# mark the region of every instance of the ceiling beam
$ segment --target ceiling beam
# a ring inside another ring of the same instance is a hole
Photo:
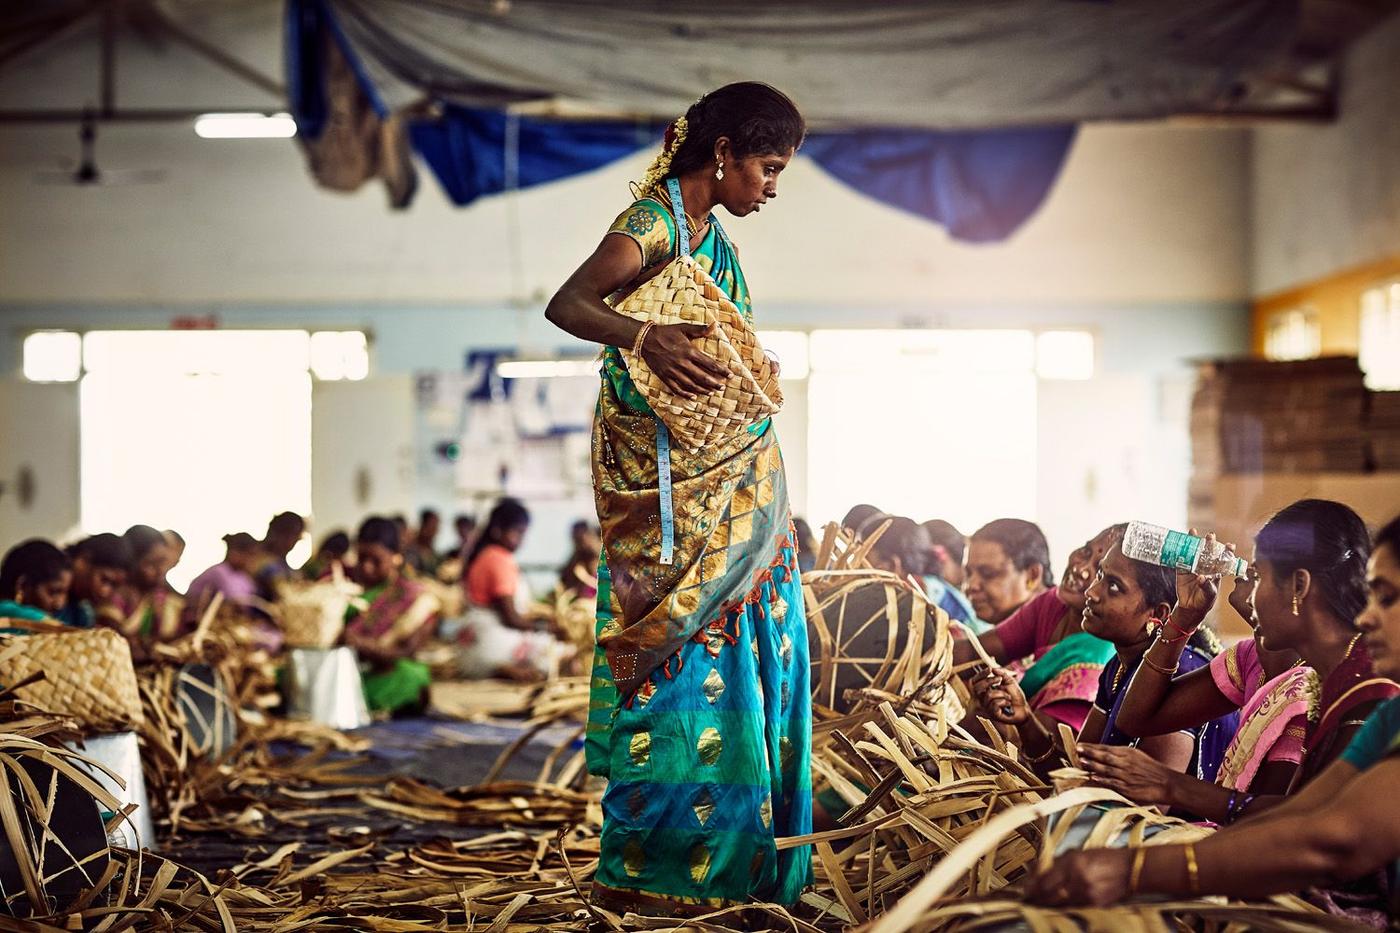
[[[42,29],[35,35],[18,43],[5,51],[0,57],[0,71],[27,55],[53,44],[57,43],[84,29],[91,17],[105,9],[105,4],[101,2],[93,2],[89,7],[66,17],[58,18],[47,28]]]
[[[136,108],[114,109],[109,112],[81,109],[36,109],[0,110],[0,124],[52,124],[81,123],[89,120],[96,123],[165,123],[190,121],[208,113],[256,113],[268,116],[275,114],[264,105],[232,105],[227,107],[211,106],[197,109],[171,108],[140,109]]]
[[[286,98],[285,85],[220,48],[176,22],[152,3],[148,10],[161,31],[207,60],[245,82],[261,89],[278,98]]]

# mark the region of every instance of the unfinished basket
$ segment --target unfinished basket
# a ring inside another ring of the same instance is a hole
[[[314,583],[287,583],[280,588],[277,608],[287,648],[330,648],[337,644],[343,631],[345,616],[359,588],[342,580],[327,580]]]
[[[691,256],[679,256],[614,308],[626,316],[658,325],[689,324],[714,324],[711,333],[698,341],[703,352],[720,362],[729,372],[722,388],[697,398],[685,398],[674,393],[640,356],[624,348],[622,354],[635,385],[681,446],[694,450],[708,443],[720,443],[779,411],[783,401],[776,370],[760,346],[756,335],[732,301]]]
[[[33,634],[0,636],[0,684],[17,684],[42,671],[43,679],[19,688],[16,693],[21,700],[58,714],[73,717],[84,727],[98,733],[126,731],[142,724],[143,712],[128,642],[115,630],[100,628],[45,631]]]

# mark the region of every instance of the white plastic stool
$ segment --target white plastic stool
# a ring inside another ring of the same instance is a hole
[[[352,649],[342,646],[328,649],[302,648],[291,649],[286,670],[286,693],[288,712],[337,729],[350,730],[367,726],[372,721],[364,697],[358,662]]]
[[[89,767],[89,771],[98,782],[124,805],[135,804],[137,808],[126,821],[122,821],[112,829],[111,838],[113,844],[138,850],[144,847],[153,851],[157,848],[147,791],[142,770],[138,740],[134,732],[126,732],[85,737],[80,744],[66,743],[69,748],[115,772],[125,784],[125,789],[103,770]]]

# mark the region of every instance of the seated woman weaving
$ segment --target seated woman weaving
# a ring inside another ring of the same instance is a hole
[[[1100,560],[1110,547],[1121,539],[1125,525],[1115,525],[1103,530],[1071,554],[1060,584],[1042,593],[991,630],[977,637],[983,650],[1011,672],[1013,664],[1031,659],[1021,678],[1020,687],[1029,702],[1029,710],[1046,730],[1054,731],[1063,722],[1077,733],[1083,726],[1098,690],[1099,676],[1115,650],[1109,642],[1085,631],[1081,624],[1085,607],[1085,590],[1097,574]],[[964,639],[954,644],[954,662],[962,665],[978,658],[975,647]]]
[[[367,669],[364,678],[364,694],[369,709],[386,712],[408,712],[425,708],[431,679],[428,667],[413,656],[431,634],[440,610],[438,599],[421,584],[405,575],[399,532],[391,518],[371,517],[360,526],[356,542],[355,581],[365,588],[363,599],[369,604],[362,610],[355,605],[348,611],[344,642],[354,649]]]
[[[1158,631],[1166,622],[1176,602],[1175,574],[1170,570],[1127,558],[1115,543],[1103,557],[1094,581],[1085,592],[1084,631],[1112,643],[1114,653],[1102,671],[1094,704],[1078,736],[1081,742],[1136,746],[1169,768],[1212,780],[1237,723],[1237,714],[1230,713],[1202,725],[1169,734],[1140,739],[1124,734],[1116,723],[1128,685]],[[981,709],[993,720],[1015,726],[1031,763],[1044,771],[1059,761],[1059,743],[1031,711],[1024,693],[1012,674],[1002,669],[991,669],[973,681],[973,692]],[[1202,631],[1197,631],[1182,653],[1181,666],[1185,671],[1207,666],[1215,653]]]
[[[1306,787],[1271,810],[1191,844],[1118,849],[1094,849],[1068,853],[1032,881],[1028,898],[1040,904],[1116,904],[1137,894],[1176,896],[1219,895],[1254,898],[1317,886],[1330,886],[1385,869],[1394,882],[1400,850],[1400,809],[1384,804],[1400,794],[1400,698],[1391,698],[1375,710],[1342,754]],[[1368,599],[1355,623],[1381,677],[1400,678],[1400,520],[1395,520],[1378,533],[1367,572]],[[1383,911],[1372,920],[1383,925]],[[1390,915],[1396,915],[1396,904],[1391,900]]]
[[[67,553],[72,562],[72,579],[66,606],[58,615],[59,621],[76,628],[91,629],[97,624],[97,607],[111,603],[115,593],[125,584],[132,563],[130,547],[122,537],[111,533],[100,533],[81,540],[68,548]]]
[[[191,583],[187,592],[186,621],[190,625],[197,621],[216,595],[222,595],[231,606],[246,607],[252,604],[257,595],[257,585],[249,571],[257,554],[258,542],[247,532],[238,532],[224,536],[226,551],[225,559],[199,574]]]
[[[11,548],[0,562],[0,620],[15,619],[26,621],[51,621],[64,609],[72,576],[70,560],[60,549],[46,540],[32,539]]]
[[[468,610],[457,635],[459,665],[463,676],[474,678],[492,677],[526,681],[544,678],[562,647],[548,632],[538,631],[535,623],[524,616],[529,594],[514,555],[521,545],[530,523],[529,511],[518,501],[507,497],[496,504],[466,558],[464,574]]]
[[[1118,723],[1128,735],[1154,735],[1201,722],[1234,708],[1242,711],[1241,727],[1227,751],[1215,785],[1170,772],[1129,749],[1086,748],[1081,754],[1086,767],[1107,785],[1140,803],[1172,805],[1223,824],[1268,808],[1303,783],[1300,765],[1309,758],[1308,776],[1316,775],[1340,754],[1346,743],[1329,733],[1357,728],[1343,723],[1361,718],[1396,687],[1359,666],[1364,647],[1354,644],[1358,636],[1348,623],[1364,606],[1364,573],[1369,544],[1364,524],[1353,511],[1337,503],[1305,499],[1280,511],[1258,533],[1249,579],[1238,581],[1230,602],[1255,624],[1254,638],[1240,642],[1215,659],[1209,667],[1172,678],[1180,639],[1197,627],[1215,599],[1215,581],[1186,574],[1178,577],[1180,600],[1171,622],[1154,643],[1123,704]],[[1331,684],[1321,691],[1352,711],[1327,717],[1328,732],[1321,730],[1323,710],[1315,708],[1321,683]]]
[[[114,594],[111,602],[97,608],[99,622],[119,631],[128,640],[134,660],[138,663],[150,659],[150,647],[154,642],[171,640],[180,634],[183,599],[166,585],[165,576],[174,563],[174,553],[166,536],[155,528],[145,525],[134,525],[122,536],[130,550],[132,564],[124,584]]]

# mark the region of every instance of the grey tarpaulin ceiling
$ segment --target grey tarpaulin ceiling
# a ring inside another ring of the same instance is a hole
[[[968,128],[1241,112],[1324,115],[1329,80],[1308,70],[1333,58],[1343,45],[1395,4],[1352,0],[815,0],[670,2],[624,0],[328,0],[348,38],[391,108],[428,94],[481,106],[543,99],[608,112],[667,118],[683,110],[701,91],[738,79],[761,79],[790,90],[814,125]]]

